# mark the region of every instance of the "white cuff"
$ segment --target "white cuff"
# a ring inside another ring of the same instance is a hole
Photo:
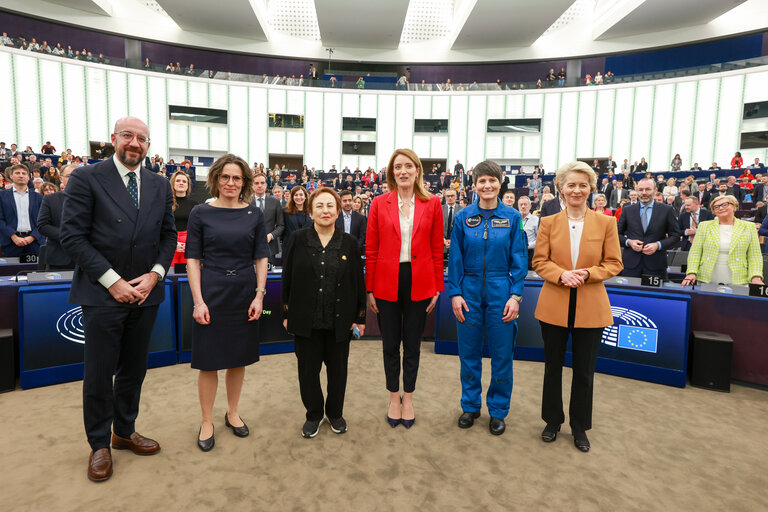
[[[122,277],[111,268],[105,272],[98,280],[101,285],[108,289]]]

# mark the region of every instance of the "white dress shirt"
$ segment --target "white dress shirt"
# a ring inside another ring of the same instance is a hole
[[[522,219],[523,229],[526,233],[528,244],[528,249],[535,249],[536,240],[539,226],[539,217],[536,216],[529,213]]]
[[[575,221],[568,219],[569,227],[572,264],[574,270],[576,267],[579,255],[580,243],[583,231],[584,224],[583,220]]]
[[[407,217],[404,216],[401,210],[406,201],[404,200],[398,195],[398,212],[401,236],[401,245],[399,261],[401,263],[411,261],[411,241],[413,226],[415,203],[414,199],[415,195],[411,197],[409,201],[410,205],[410,215]]]
[[[14,185],[13,190],[13,195],[17,212],[17,223],[16,232],[28,232],[32,230],[30,221],[29,212],[30,191],[28,187],[24,193],[20,193]]]

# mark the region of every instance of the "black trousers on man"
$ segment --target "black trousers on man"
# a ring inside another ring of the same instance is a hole
[[[429,299],[415,301],[411,300],[412,272],[410,263],[401,263],[399,267],[398,297],[397,301],[388,301],[376,298],[376,303],[379,310],[378,322],[382,339],[384,364],[387,389],[391,392],[398,392],[400,388],[400,347],[402,341],[403,351],[402,365],[403,375],[403,389],[407,394],[414,391],[417,377],[420,357],[420,345],[426,319],[426,309],[429,303]]]
[[[312,421],[320,421],[324,415],[331,419],[342,418],[348,370],[349,341],[338,342],[334,331],[313,329],[308,337],[296,336],[294,344],[298,365],[298,373],[301,398],[306,410],[306,419]],[[327,382],[327,398],[324,398],[320,380],[320,373],[323,362],[326,366]]]
[[[145,307],[103,306],[82,306],[85,335],[84,358],[83,405],[85,430],[93,451],[110,446],[111,432],[122,438],[128,438],[135,430],[135,421],[138,414],[141,389],[146,372],[150,338],[159,305]]]

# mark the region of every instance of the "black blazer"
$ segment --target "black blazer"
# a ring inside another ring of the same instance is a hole
[[[765,187],[763,183],[759,183],[755,185],[753,193],[753,202],[756,203],[760,201],[762,201],[762,197],[763,191]]]
[[[292,235],[297,231],[312,225],[312,221],[308,214],[302,212],[302,213],[291,214],[284,211],[283,216],[285,225],[281,236],[282,252],[285,253],[291,242]]]
[[[621,216],[618,221],[618,230],[620,242],[623,249],[623,262],[626,269],[634,269],[644,262],[647,268],[657,270],[667,268],[666,250],[679,241],[681,237],[680,225],[671,206],[659,203],[654,204],[650,221],[647,229],[644,233],[640,216],[640,202],[633,205],[628,205],[623,208]],[[645,255],[625,246],[628,239],[640,240],[646,243],[661,242],[662,249],[649,256]]]
[[[45,256],[45,264],[65,267],[74,268],[74,264],[69,256],[60,244],[60,229],[62,217],[63,206],[65,198],[65,192],[61,191],[43,196],[38,218],[38,230],[47,238]]]
[[[541,218],[559,213],[561,211],[560,202],[558,198],[554,198],[543,203],[540,212],[540,216]]]
[[[310,227],[293,233],[293,240],[283,257],[282,284],[282,318],[288,320],[288,331],[295,335],[309,337],[312,329],[313,319],[316,306],[317,294],[308,292],[319,288],[319,274],[320,270],[315,257],[315,248],[310,245],[310,236],[314,236],[314,227]],[[354,238],[337,228],[330,243],[340,243],[340,258],[336,287],[336,300],[334,310],[334,331],[337,342],[349,341],[351,334],[350,329],[353,323],[364,324],[366,317],[366,296],[362,262],[358,247]]]
[[[365,254],[365,247],[367,223],[366,217],[355,211],[351,211],[350,233],[349,234],[354,237],[357,241],[360,254]],[[343,211],[340,212],[336,222],[336,228],[344,232],[344,226]]]
[[[691,214],[686,211],[679,216],[679,221],[682,239],[682,243],[681,250],[688,251],[692,245],[689,239],[685,234],[686,229],[690,228],[690,220]],[[699,208],[698,225],[702,222],[714,219],[714,214],[709,210],[703,207]]]
[[[759,224],[763,224],[762,223],[768,215],[767,211],[768,207],[766,205],[760,206],[762,207],[757,208],[755,219],[755,223]]]
[[[92,306],[121,306],[97,280],[108,270],[113,268],[126,282],[148,272],[158,263],[167,271],[175,252],[177,239],[172,208],[172,192],[168,180],[141,166],[140,207],[136,210],[112,158],[77,169],[71,176],[66,189],[60,233],[62,246],[76,264],[69,299],[71,303]],[[151,292],[142,306],[159,305],[164,299],[164,286],[160,285]]]
[[[0,244],[6,256],[12,256],[20,254],[18,247],[11,241],[11,236],[17,232],[18,220],[18,214],[15,201],[13,187],[9,189],[0,190]],[[38,229],[37,222],[43,196],[35,191],[32,187],[28,187],[29,201],[29,218],[31,230],[31,235],[36,239],[31,245],[35,255],[39,253],[39,245],[45,243],[44,235],[42,235]]]

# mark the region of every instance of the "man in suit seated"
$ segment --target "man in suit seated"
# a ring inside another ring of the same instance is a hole
[[[698,203],[703,206],[708,207],[711,196],[711,191],[707,189],[707,183],[701,181],[698,185],[697,190],[694,194],[696,198]]]
[[[361,255],[365,253],[365,245],[367,221],[365,217],[359,213],[352,210],[354,196],[352,192],[348,190],[343,190],[340,194],[342,205],[342,211],[336,221],[336,228],[342,230],[346,233],[351,235],[357,239],[358,245],[361,251]]]
[[[714,219],[714,215],[707,209],[703,208],[700,204],[697,196],[693,195],[685,198],[685,211],[680,215],[679,220],[680,228],[683,233],[683,240],[681,248],[685,251],[689,250],[693,241],[698,226],[701,222]]]
[[[60,170],[61,191],[43,196],[38,218],[38,230],[46,237],[45,252],[45,262],[47,270],[68,269],[74,269],[74,264],[70,257],[62,247],[60,243],[60,232],[64,201],[66,196],[64,191],[69,180],[70,174],[79,167],[75,164],[68,164]]]
[[[618,231],[623,251],[624,270],[621,275],[632,277],[639,277],[643,275],[654,275],[665,279],[667,265],[666,250],[679,241],[681,236],[680,225],[675,217],[673,207],[653,201],[655,190],[654,182],[647,178],[643,178],[638,183],[636,188],[640,200],[638,204],[625,206],[618,222]]]
[[[729,176],[727,183],[727,193],[734,196],[739,202],[741,204],[744,199],[744,193],[742,189],[735,176]]]
[[[755,203],[760,202],[768,202],[768,175],[762,175],[759,182],[755,185],[753,195],[753,200]]]
[[[2,255],[8,257],[27,256],[39,256],[39,246],[45,241],[43,236],[37,228],[37,221],[42,199],[42,195],[29,188],[29,170],[24,164],[14,164],[8,168],[7,172],[10,176],[13,186],[8,189],[0,191],[0,246],[2,250]]]
[[[457,212],[461,210],[462,206],[457,202],[458,196],[457,192],[453,188],[448,188],[443,191],[443,196],[445,200],[445,204],[442,206],[443,218],[444,244],[444,257],[447,259],[450,246],[451,231],[453,227],[453,220]]]

